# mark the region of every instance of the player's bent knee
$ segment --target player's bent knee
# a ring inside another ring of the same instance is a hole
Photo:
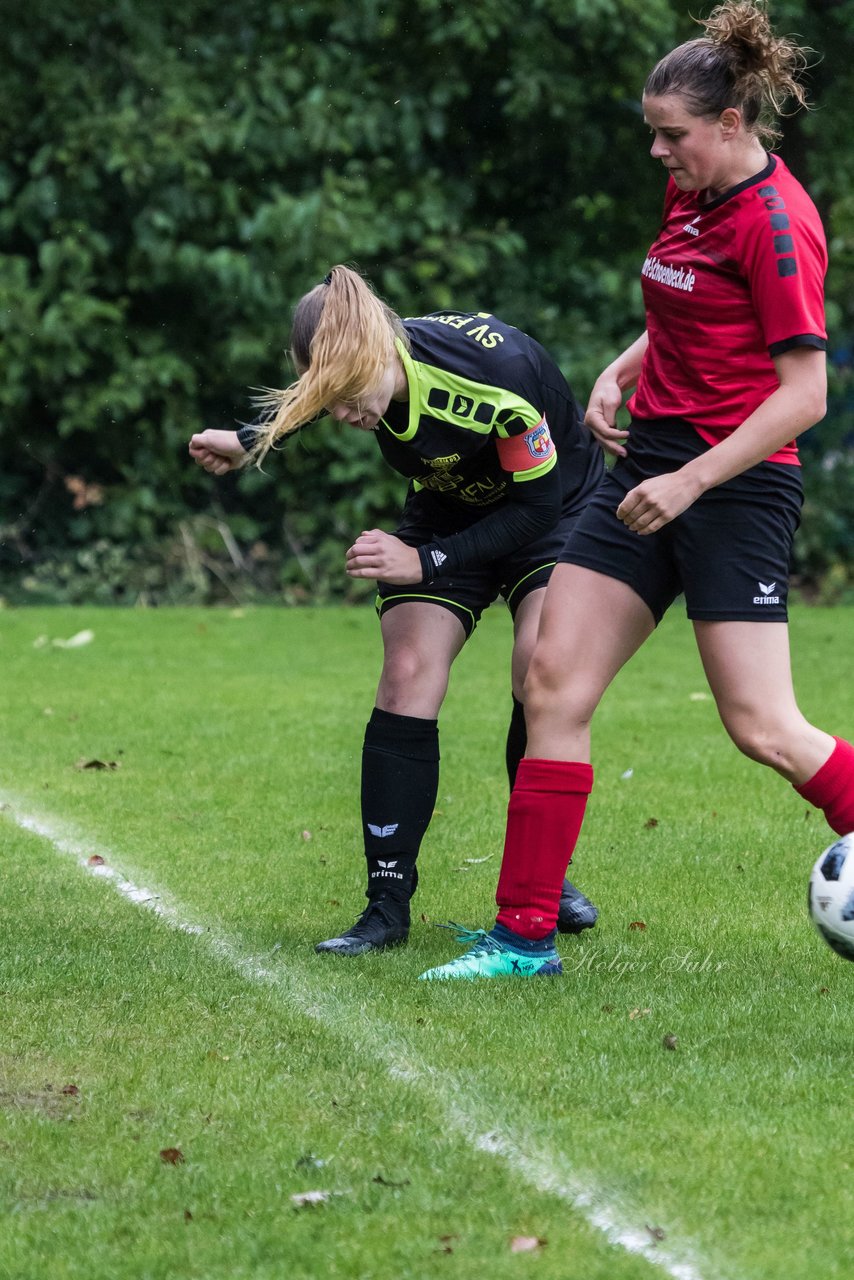
[[[777,726],[764,725],[751,716],[724,721],[728,734],[740,752],[753,761],[782,771],[789,767],[788,754],[786,750],[786,734]]]
[[[524,687],[524,704],[529,727],[534,723],[549,719],[556,720],[568,728],[583,729],[589,724],[599,699],[579,682],[573,680],[568,676],[565,659],[563,665],[551,662],[536,652],[529,667]]]
[[[400,646],[386,653],[380,683],[386,707],[400,714],[408,714],[407,709],[414,700],[419,700],[427,693],[432,692],[441,701],[448,679],[448,666],[409,646]]]
[[[552,652],[543,646],[537,646],[529,660],[525,684],[526,700],[560,693],[567,682],[567,668],[564,654],[564,661],[560,662],[560,654]]]

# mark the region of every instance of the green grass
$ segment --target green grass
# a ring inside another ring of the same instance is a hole
[[[360,744],[380,665],[376,623],[369,610],[125,611],[36,609],[0,612],[3,679],[0,755],[0,876],[0,1277],[103,1280],[150,1277],[387,1279],[482,1276],[632,1280],[663,1274],[653,1261],[691,1260],[701,1280],[849,1277],[854,1238],[851,1012],[854,970],[824,947],[805,918],[806,875],[830,833],[789,787],[733,750],[708,699],[688,625],[675,613],[611,689],[594,726],[596,785],[574,875],[603,911],[593,934],[563,941],[565,979],[537,984],[418,985],[416,975],[454,953],[451,936],[418,919],[490,922],[507,795],[502,763],[510,634],[507,616],[495,609],[460,660],[442,718],[442,780],[437,814],[424,847],[415,926],[407,949],[348,962],[314,954],[311,944],[352,921],[362,894],[358,806]],[[831,732],[854,732],[854,696],[849,679],[854,610],[797,610],[791,626],[802,709]],[[643,1233],[665,1232],[644,1257],[612,1245],[566,1194],[587,1186]],[[90,851],[158,897],[165,918],[141,909],[81,865]],[[320,1208],[295,1209],[289,1197],[315,1187],[337,1193]],[[96,638],[77,650],[51,644],[88,626]],[[512,1254],[514,1235],[546,1240],[536,1255]],[[52,825],[55,841],[20,826],[26,813]],[[173,1146],[185,1159],[171,1166],[158,1153]],[[486,1134],[508,1159],[478,1149]],[[117,769],[77,768],[95,758]]]

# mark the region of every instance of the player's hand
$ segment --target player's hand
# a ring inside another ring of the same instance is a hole
[[[585,416],[586,425],[605,451],[617,457],[625,457],[627,451],[621,442],[628,438],[629,432],[616,426],[616,415],[622,403],[622,392],[617,381],[604,374],[596,382],[590,397]]]
[[[702,492],[700,486],[680,471],[650,478],[628,492],[616,512],[617,516],[628,528],[641,535],[653,534],[674,519],[690,506]]]
[[[244,465],[248,459],[248,453],[239,442],[236,431],[213,429],[208,429],[192,436],[189,445],[189,453],[199,466],[214,475],[221,476]]]
[[[410,585],[420,583],[423,577],[420,559],[417,550],[407,545],[395,536],[376,529],[363,531],[346,553],[346,572],[350,577],[380,580],[395,585]]]

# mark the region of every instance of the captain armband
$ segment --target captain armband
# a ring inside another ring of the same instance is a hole
[[[495,440],[500,463],[503,470],[516,474],[548,469],[548,465],[557,454],[545,417],[537,424],[521,434]]]

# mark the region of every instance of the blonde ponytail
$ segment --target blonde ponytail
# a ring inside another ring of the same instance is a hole
[[[376,389],[395,354],[395,338],[409,345],[401,320],[376,294],[358,273],[343,265],[334,266],[324,282],[305,295],[296,308],[291,339],[291,353],[299,378],[285,390],[267,389],[255,399],[262,417],[251,455],[258,465],[279,440],[318,417],[336,403],[356,404],[367,394]]]

